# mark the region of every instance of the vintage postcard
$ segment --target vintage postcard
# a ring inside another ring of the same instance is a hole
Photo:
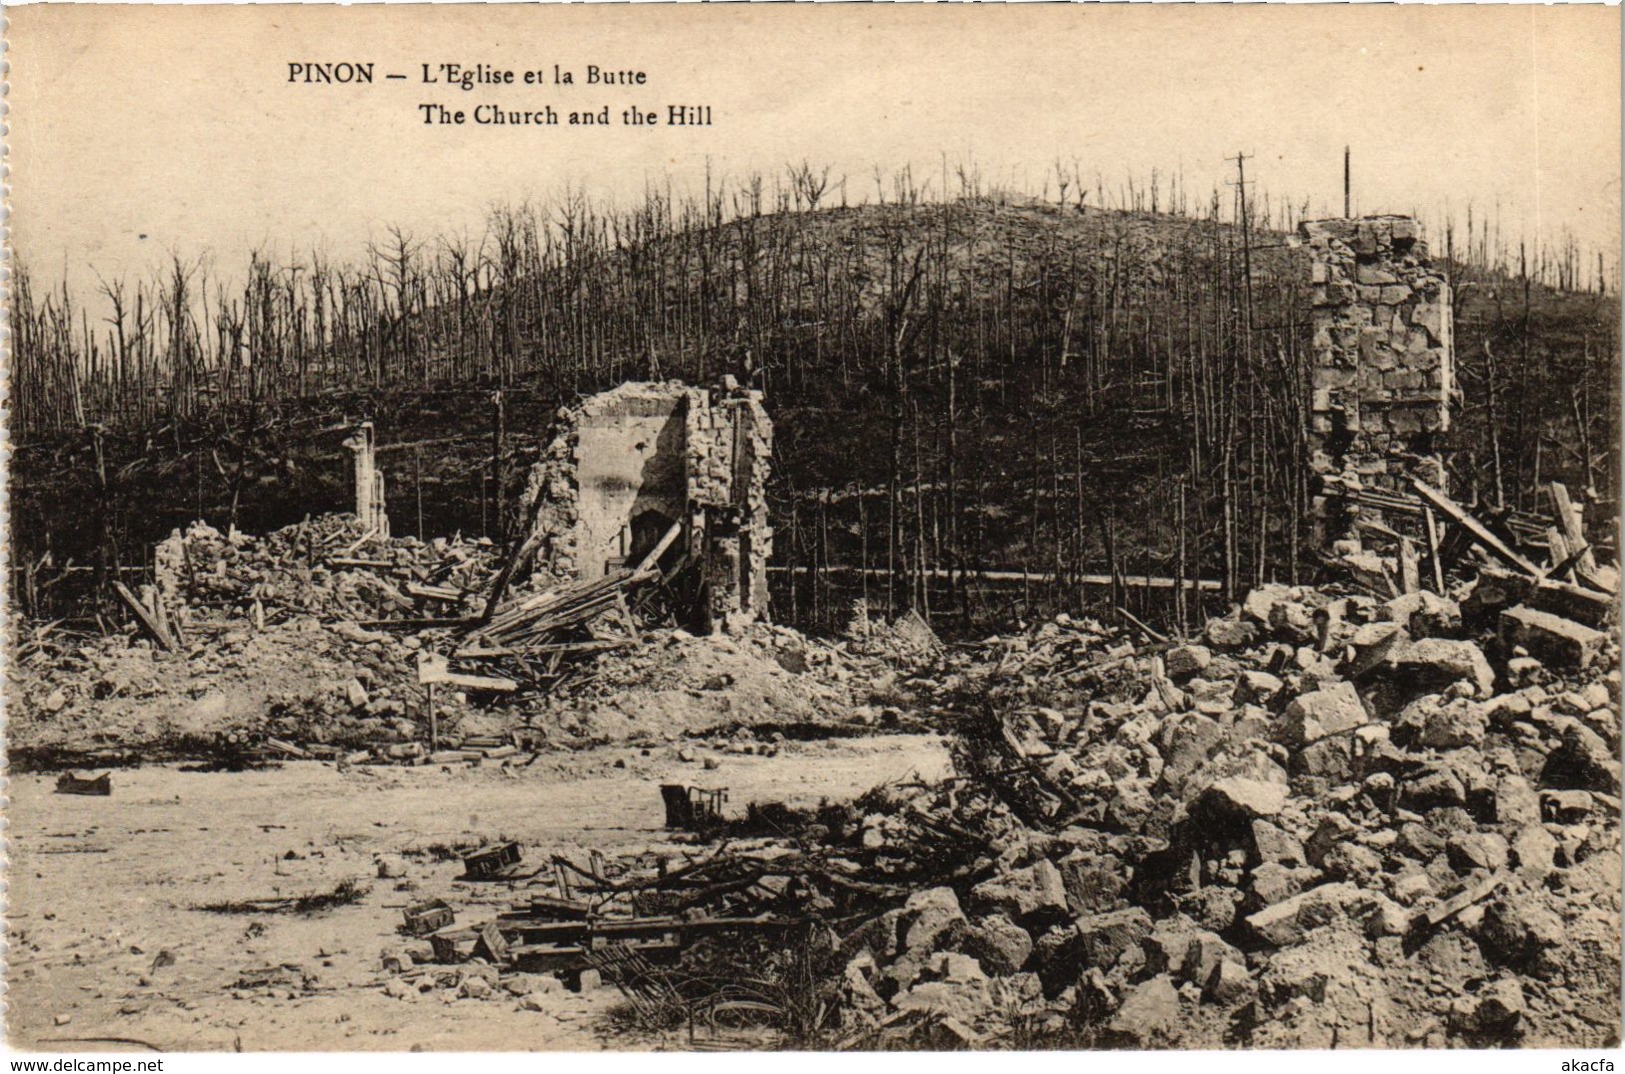
[[[35,5],[9,7],[6,632],[6,1046],[22,1052],[813,1051],[1618,1048],[1621,1034],[1620,491],[1620,9],[1599,6],[1181,5]]]

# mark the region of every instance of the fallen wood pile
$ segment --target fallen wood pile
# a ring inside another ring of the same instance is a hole
[[[1372,594],[1391,597],[1427,588],[1443,594],[1446,577],[1457,571],[1470,551],[1480,557],[1478,566],[1511,571],[1528,581],[1575,585],[1612,603],[1619,591],[1618,567],[1598,565],[1597,546],[1612,553],[1618,543],[1612,533],[1587,536],[1581,508],[1560,481],[1545,486],[1552,513],[1545,517],[1521,514],[1506,508],[1481,516],[1419,479],[1411,479],[1411,494],[1333,482],[1326,490],[1327,499],[1341,503],[1352,522],[1353,536],[1334,543],[1334,563],[1351,573]],[[1381,515],[1420,519],[1423,547],[1410,537],[1364,515],[1361,508],[1373,508]],[[1381,555],[1365,544],[1369,538],[1376,547],[1387,546],[1394,554]]]
[[[575,660],[637,643],[642,633],[625,598],[631,587],[650,580],[648,575],[624,570],[596,579],[513,599],[497,607],[491,616],[468,627],[452,655],[454,659],[497,667],[532,689],[544,689],[559,682],[564,668]]]

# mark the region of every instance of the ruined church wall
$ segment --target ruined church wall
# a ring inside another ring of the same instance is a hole
[[[724,621],[742,612],[758,618],[768,611],[767,565],[774,536],[767,515],[767,485],[773,441],[771,423],[758,391],[743,390],[728,381],[714,391],[678,383],[628,383],[558,414],[558,432],[530,476],[521,506],[532,532],[543,536],[533,571],[557,579],[598,577],[610,562],[627,558],[626,526],[648,510],[673,521],[692,522],[696,511],[703,516],[703,529],[686,534],[702,545],[712,618]]]

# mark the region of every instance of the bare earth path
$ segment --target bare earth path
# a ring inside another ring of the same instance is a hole
[[[398,945],[402,907],[422,899],[443,896],[471,920],[495,911],[513,895],[507,885],[457,885],[458,863],[413,857],[402,880],[376,880],[375,854],[483,839],[516,839],[538,865],[553,851],[597,847],[611,855],[666,843],[659,782],[728,787],[734,813],[753,800],[804,804],[849,799],[882,782],[947,774],[944,745],[933,736],[896,736],[787,744],[777,757],[724,755],[717,771],[677,760],[675,750],[611,747],[548,758],[524,770],[354,767],[305,762],[245,773],[195,773],[167,765],[115,772],[113,798],[58,796],[51,775],[21,775],[10,782],[8,1039],[12,1047],[48,1050],[91,1047],[52,1043],[52,1038],[133,1037],[168,1051],[217,1050],[595,1049],[610,1046],[596,1020],[618,998],[614,990],[548,993],[548,1010],[520,1010],[512,995],[450,1001],[432,993],[404,1001],[383,994],[379,951]],[[365,879],[372,891],[359,902],[314,915],[212,913],[200,905],[326,890],[344,878]],[[317,977],[315,992],[238,987],[244,968],[296,962]]]

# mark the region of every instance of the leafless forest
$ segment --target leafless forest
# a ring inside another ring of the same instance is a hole
[[[194,517],[271,529],[343,501],[331,429],[362,416],[380,416],[397,533],[506,533],[521,475],[558,404],[628,379],[706,379],[726,371],[765,391],[779,423],[777,614],[825,628],[840,621],[855,594],[887,608],[917,607],[944,623],[1005,619],[1050,607],[1112,602],[1178,627],[1200,620],[1196,592],[1227,602],[1262,580],[1313,578],[1306,552],[1306,287],[1287,240],[1309,207],[1237,191],[1192,192],[1166,174],[1109,185],[1063,167],[1030,195],[989,189],[974,169],[841,178],[805,163],[687,197],[653,188],[635,208],[607,208],[580,192],[492,210],[482,234],[430,236],[390,230],[357,257],[253,255],[245,268],[178,253],[152,278],[104,279],[82,294],[24,264],[17,273],[11,410],[18,523],[14,578],[23,608],[54,616],[107,614],[109,579],[145,570],[151,544]],[[1462,409],[1449,463],[1465,489],[1515,525],[1554,477],[1614,501],[1617,327],[1613,269],[1571,242],[1532,250],[1501,232],[1496,215],[1470,211],[1428,237],[1454,280]],[[96,505],[91,526],[61,526],[68,503]]]

